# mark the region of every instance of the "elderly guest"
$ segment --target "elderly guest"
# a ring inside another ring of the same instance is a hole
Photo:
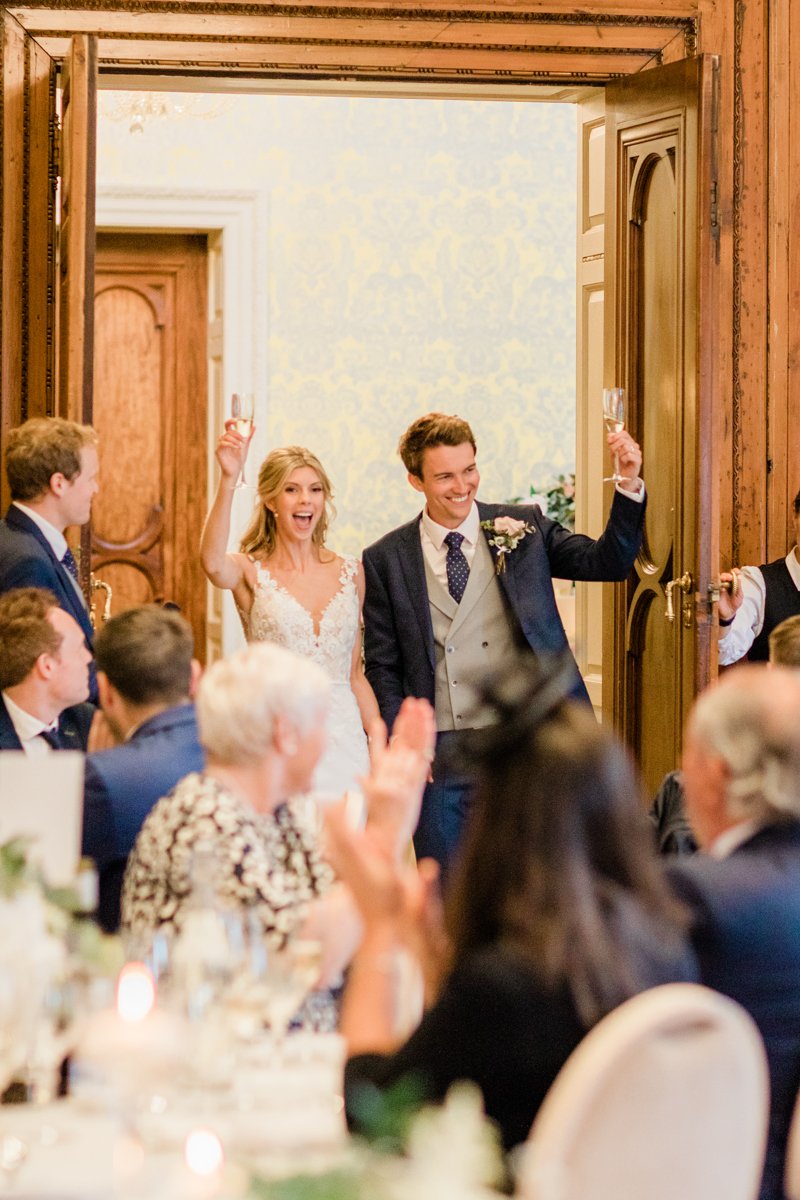
[[[123,887],[122,925],[136,935],[164,927],[180,930],[191,889],[192,850],[200,843],[212,844],[218,864],[217,889],[221,905],[248,906],[269,938],[280,943],[296,931],[321,939],[324,952],[323,979],[334,979],[351,956],[361,930],[348,889],[336,884],[331,869],[320,857],[315,826],[306,806],[289,800],[306,791],[324,746],[329,680],[322,667],[269,643],[255,643],[231,658],[214,663],[199,685],[196,703],[200,739],[208,757],[205,771],[187,776],[152,809],[133,848]],[[365,789],[369,806],[367,826],[390,858],[399,857],[409,841],[421,799],[433,737],[432,714],[425,702],[414,701],[405,710],[400,739],[378,755]],[[320,1025],[330,1025],[334,1018],[332,1003],[327,1014],[319,1014]]]
[[[414,1075],[429,1099],[441,1099],[454,1080],[469,1079],[482,1089],[487,1114],[497,1122],[507,1149],[525,1139],[542,1099],[563,1063],[591,1026],[622,1001],[649,986],[694,978],[696,967],[683,935],[682,912],[669,895],[656,861],[634,774],[624,751],[579,704],[566,699],[575,682],[571,669],[543,675],[529,662],[506,675],[486,696],[498,720],[470,738],[477,789],[463,854],[447,897],[445,942],[431,906],[430,872],[421,864],[422,883],[390,862],[368,835],[348,831],[337,812],[330,817],[333,861],[357,897],[366,930],[346,986],[341,1027],[350,1047],[345,1089],[351,1116],[358,1113],[361,1095]],[[418,953],[428,979],[442,978],[437,997],[408,1041],[400,1045],[395,1032],[396,957],[403,947]]]
[[[728,674],[699,698],[690,716],[685,742],[682,773],[687,813],[703,853],[674,866],[671,873],[676,888],[694,913],[693,939],[699,961],[702,982],[731,996],[749,1011],[764,1038],[770,1073],[770,1124],[760,1200],[784,1200],[783,1173],[788,1130],[800,1081],[800,678],[794,669],[749,665]]]

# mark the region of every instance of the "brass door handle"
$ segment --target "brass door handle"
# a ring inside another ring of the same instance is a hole
[[[674,622],[675,616],[673,596],[673,592],[676,587],[681,591],[683,595],[687,595],[691,592],[693,584],[692,574],[687,570],[680,578],[670,580],[665,587],[666,605],[665,612],[665,616],[668,621]]]
[[[90,619],[93,628],[96,628],[97,619],[96,606],[94,600],[94,593],[99,590],[105,592],[105,598],[103,606],[102,619],[104,623],[111,617],[111,606],[113,593],[110,585],[105,581],[97,577],[92,573],[90,576],[90,591],[92,596],[92,600],[90,610]]]

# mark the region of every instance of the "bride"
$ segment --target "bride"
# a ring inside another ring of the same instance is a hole
[[[314,773],[313,791],[338,794],[358,787],[369,766],[366,731],[379,716],[376,698],[363,672],[361,648],[361,615],[364,591],[364,570],[356,558],[336,555],[324,546],[333,499],[329,479],[317,457],[302,447],[291,446],[272,450],[261,465],[258,478],[258,499],[251,523],[241,539],[239,552],[227,552],[234,490],[247,450],[248,440],[235,431],[233,422],[228,420],[215,452],[222,476],[201,537],[201,564],[212,585],[232,591],[248,641],[274,641],[318,663],[328,672],[333,684],[327,729],[327,748]]]

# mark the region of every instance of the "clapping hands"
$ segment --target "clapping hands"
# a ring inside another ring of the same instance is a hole
[[[361,781],[367,804],[367,829],[380,840],[388,854],[402,855],[410,843],[418,821],[422,798],[434,753],[436,734],[434,712],[428,700],[407,698],[403,703],[396,719],[390,743],[383,721],[377,720],[370,731],[371,766],[369,775]]]

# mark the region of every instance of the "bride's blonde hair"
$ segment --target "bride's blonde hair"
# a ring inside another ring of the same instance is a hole
[[[258,502],[250,524],[243,535],[240,544],[240,551],[245,554],[269,557],[276,547],[276,521],[273,513],[268,506],[277,498],[291,473],[298,468],[308,467],[316,473],[322,486],[325,501],[322,514],[312,536],[312,543],[319,548],[324,546],[329,523],[335,516],[335,509],[332,502],[333,493],[330,481],[318,458],[307,449],[299,446],[288,446],[271,451],[261,465],[258,477]]]

